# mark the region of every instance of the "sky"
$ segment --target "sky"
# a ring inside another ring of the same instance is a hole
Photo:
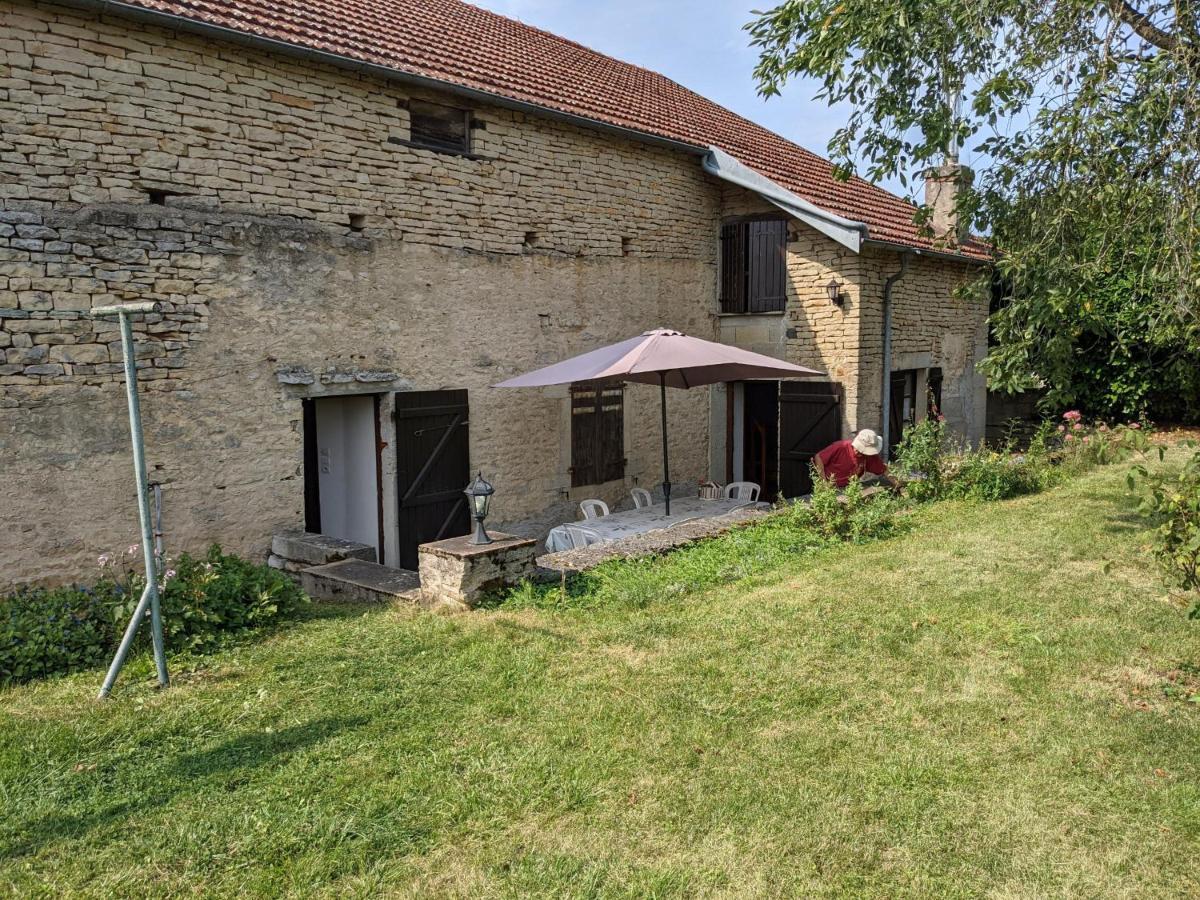
[[[757,57],[742,26],[754,17],[750,10],[770,8],[771,0],[607,0],[469,0],[480,6],[573,40],[607,55],[653,70],[827,158],[828,141],[847,117],[846,107],[830,107],[814,98],[819,85],[813,80],[792,80],[779,97],[759,98],[752,73]],[[896,179],[882,185],[903,197],[905,191]]]

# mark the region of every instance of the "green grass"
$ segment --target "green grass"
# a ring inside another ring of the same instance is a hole
[[[1198,685],[1181,664],[1200,662],[1200,629],[1162,586],[1118,464],[1043,494],[992,505],[938,504],[918,511],[902,535],[880,542],[814,551],[706,591],[688,591],[688,572],[654,582],[684,586],[649,602],[600,604],[587,609],[486,611],[448,619],[399,609],[329,609],[267,639],[180,663],[171,690],[155,692],[147,660],[136,660],[110,703],[92,701],[101,672],[0,691],[0,891],[21,895],[590,896],[1195,896],[1200,893],[1200,704],[1185,699]],[[685,567],[687,556],[655,565]]]

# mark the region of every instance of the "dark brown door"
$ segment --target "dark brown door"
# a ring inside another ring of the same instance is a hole
[[[785,497],[796,497],[811,493],[812,485],[810,466],[813,455],[841,438],[841,415],[842,389],[840,384],[828,382],[785,381],[780,383],[779,405],[780,463],[780,494]]]
[[[417,566],[417,548],[420,544],[466,534],[471,530],[464,489],[469,483],[468,399],[466,390],[407,392],[395,394],[399,552],[399,567],[416,570]]]

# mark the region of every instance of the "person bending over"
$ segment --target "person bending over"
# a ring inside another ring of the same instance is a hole
[[[844,488],[852,478],[857,477],[865,484],[872,482],[880,482],[896,490],[900,483],[888,473],[888,467],[881,458],[882,438],[871,429],[862,429],[851,439],[836,441],[815,455],[813,463],[820,476],[831,481],[839,488]]]

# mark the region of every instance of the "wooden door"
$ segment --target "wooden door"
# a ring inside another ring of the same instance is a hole
[[[780,493],[785,497],[796,497],[812,493],[812,484],[810,466],[814,455],[841,437],[841,413],[842,389],[840,384],[829,382],[801,381],[782,381],[780,385],[779,403],[780,467]]]
[[[470,471],[467,390],[404,392],[395,394],[396,442],[399,549],[399,567],[417,569],[417,548],[419,544],[467,534],[470,530],[470,518],[464,490],[470,481]]]

